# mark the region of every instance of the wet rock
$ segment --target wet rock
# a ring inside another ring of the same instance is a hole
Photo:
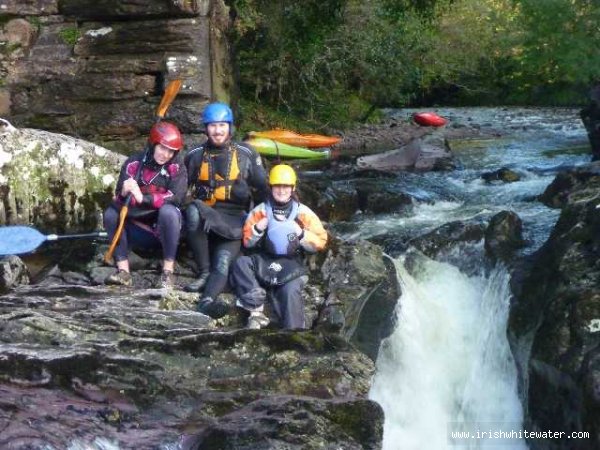
[[[539,200],[549,207],[558,208],[562,208],[570,203],[574,203],[581,200],[584,201],[600,190],[600,162],[596,162],[565,172],[561,172],[556,177],[539,197]]]
[[[517,214],[511,211],[502,211],[491,218],[490,222],[485,231],[485,241],[484,245],[487,255],[494,261],[499,260],[510,265],[512,258],[517,250],[525,245],[522,233],[523,226],[521,220]]]
[[[188,441],[192,448],[220,442],[257,448],[267,442],[314,448],[325,443],[346,448],[380,448],[383,418],[379,405],[366,399],[374,369],[373,362],[339,334],[344,333],[376,355],[383,331],[371,339],[370,330],[381,330],[393,314],[381,315],[386,307],[393,310],[398,295],[390,297],[382,288],[389,278],[384,272],[394,269],[383,265],[381,250],[371,244],[361,242],[350,245],[340,242],[331,246],[328,255],[318,255],[309,259],[311,282],[304,292],[308,323],[316,324],[314,331],[292,332],[270,328],[259,331],[240,329],[244,324],[235,313],[216,321],[193,310],[199,294],[175,290],[144,288],[158,274],[149,268],[133,271],[136,287],[82,286],[91,272],[96,280],[103,269],[113,271],[91,253],[92,263],[66,261],[47,270],[40,284],[20,287],[0,297],[0,424],[3,430],[0,442],[19,442],[21,446],[83,447],[105,443],[122,448],[164,448]],[[235,311],[233,294],[221,294]],[[85,267],[85,273],[73,272],[65,266]],[[155,254],[149,264],[160,263]],[[330,260],[323,271],[323,259]]]
[[[342,402],[282,397],[268,399],[259,399],[241,410],[221,417],[211,425],[202,430],[196,438],[190,437],[186,444],[194,448],[222,449],[226,448],[245,449],[268,448],[275,449],[296,447],[306,449],[338,448],[349,449],[379,449],[383,432],[382,426],[383,412],[377,403],[361,400],[350,402]],[[324,436],[319,430],[328,429],[328,435]]]
[[[516,172],[508,168],[502,168],[492,172],[486,172],[481,175],[481,178],[488,183],[491,183],[495,181],[500,181],[506,183],[510,183],[518,181],[521,179],[521,176]]]
[[[382,418],[379,407],[366,399],[374,366],[367,357],[357,352],[339,336],[312,332],[288,332],[272,330],[215,330],[211,319],[194,311],[158,309],[166,297],[163,291],[64,285],[48,287],[27,287],[1,297],[0,310],[0,417],[3,425],[2,442],[14,442],[18,437],[24,445],[41,445],[65,448],[76,442],[89,443],[101,438],[125,448],[157,448],[182,442],[186,435],[194,437],[218,424],[226,427],[240,417],[251,414],[249,430],[262,423],[261,414],[277,418],[283,407],[290,419],[289,428],[281,416],[281,427],[289,432],[281,440],[300,441],[307,435],[293,424],[319,424],[307,442],[339,441],[357,448],[380,445]],[[256,448],[273,430],[263,425],[263,434],[250,433],[245,442]],[[368,421],[359,426],[356,420],[362,416],[350,413],[371,410]],[[35,432],[23,433],[29,423],[36,423]],[[312,412],[305,417],[303,408]],[[279,399],[288,396],[282,404]]]
[[[389,182],[389,178],[380,176],[373,178],[359,178],[353,177],[346,180],[332,181],[319,181],[301,188],[301,198],[322,220],[336,222],[349,220],[358,213],[374,214],[387,213],[408,213],[413,207],[413,196],[404,192],[397,186]]]
[[[527,373],[522,375],[522,388],[528,391],[528,424],[542,429],[560,429],[566,432],[600,429],[598,406],[591,398],[583,401],[583,392],[589,393],[597,374],[597,357],[600,308],[600,266],[597,255],[600,250],[600,221],[597,177],[588,169],[576,171],[566,180],[579,180],[575,183],[566,183],[567,188],[559,203],[563,205],[560,217],[548,240],[540,250],[533,255],[524,267],[524,273],[512,284],[516,299],[510,313],[509,332],[514,349],[531,349],[531,360],[524,360],[526,352],[517,352],[517,364]],[[581,448],[597,448],[600,444],[597,432]],[[555,189],[564,178],[559,175],[553,184]],[[577,178],[587,171],[583,179]]]
[[[398,297],[396,276],[393,266],[386,263],[380,246],[364,241],[358,241],[351,244],[332,243],[326,259],[321,270],[329,292],[324,306],[328,307],[334,305],[343,312],[344,322],[341,332],[346,339],[350,340],[371,357],[376,357],[380,340],[389,334],[394,319],[393,313]],[[326,328],[329,324],[329,316],[323,316]],[[379,320],[372,320],[375,315]],[[316,325],[320,326],[321,318]]]
[[[405,246],[411,246],[417,249],[429,257],[435,259],[441,253],[462,243],[480,241],[484,235],[485,225],[479,222],[469,222],[458,221],[447,223],[430,232],[415,238],[409,240]]]
[[[580,111],[580,117],[586,129],[592,150],[592,160],[595,161],[600,159],[600,85],[595,85],[590,91],[589,96],[590,100],[589,104]]]
[[[0,293],[6,292],[20,285],[29,284],[29,272],[24,262],[17,256],[12,255],[0,258]]]
[[[338,182],[330,183],[319,182],[315,183],[305,184],[300,187],[301,198],[323,221],[334,221],[347,220],[353,216],[359,208],[358,193],[353,183],[347,182]]]

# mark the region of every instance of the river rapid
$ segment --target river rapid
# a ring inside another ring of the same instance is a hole
[[[435,112],[449,119],[449,125],[469,122],[470,126],[492,127],[503,131],[498,139],[451,141],[451,147],[461,166],[453,172],[401,173],[391,182],[400,190],[410,194],[416,200],[408,212],[370,216],[357,215],[352,221],[337,225],[338,232],[346,239],[364,238],[382,242],[393,256],[403,294],[397,303],[395,331],[382,343],[370,397],[381,404],[386,414],[383,449],[408,449],[479,448],[501,443],[515,449],[528,448],[521,435],[525,399],[520,397],[517,386],[517,371],[506,336],[506,330],[511,296],[508,270],[502,265],[492,267],[484,262],[483,243],[457,246],[433,260],[409,248],[394,245],[395,241],[403,243],[452,221],[484,222],[503,209],[514,211],[522,220],[526,246],[521,252],[526,255],[539,248],[547,238],[560,213],[535,200],[560,171],[586,163],[591,159],[586,133],[575,109],[524,109],[510,108],[444,109]],[[520,181],[485,183],[481,174],[507,167],[520,175]],[[415,110],[395,110],[388,113],[398,119],[408,118]]]

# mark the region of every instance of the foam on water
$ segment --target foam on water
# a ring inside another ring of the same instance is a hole
[[[420,256],[413,268],[414,275],[409,274],[402,261],[395,261],[403,294],[397,308],[397,325],[393,334],[383,342],[377,364],[377,370],[370,397],[382,405],[386,418],[384,429],[383,449],[439,449],[452,448],[448,429],[455,424],[465,424],[472,429],[477,426],[487,431],[490,423],[513,427],[521,425],[523,415],[517,392],[516,370],[505,334],[510,295],[507,272],[501,267],[488,276],[467,277],[455,267]],[[464,444],[462,448],[477,448],[494,442],[475,439]],[[511,449],[527,448],[521,440],[510,441]]]

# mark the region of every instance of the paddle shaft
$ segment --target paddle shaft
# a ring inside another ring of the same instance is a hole
[[[126,197],[125,201],[121,208],[119,216],[119,223],[112,240],[108,250],[107,251],[104,256],[105,263],[110,264],[112,260],[112,256],[114,252],[122,234],[126,218],[128,214],[128,209],[131,201],[132,195],[130,192]],[[146,157],[148,153],[149,145],[145,150],[145,155],[138,168],[135,177],[136,182],[140,178]]]
[[[51,241],[62,239],[66,239],[87,238],[96,238],[94,237],[102,238],[107,237],[107,232],[100,231],[102,232],[85,233],[79,234],[58,235],[54,234],[50,234],[46,236],[46,240]]]

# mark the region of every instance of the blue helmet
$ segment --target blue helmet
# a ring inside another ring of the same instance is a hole
[[[202,123],[205,125],[216,122],[226,122],[233,126],[233,115],[232,111],[229,106],[223,103],[216,102],[211,104],[207,105],[203,112],[202,117]]]

